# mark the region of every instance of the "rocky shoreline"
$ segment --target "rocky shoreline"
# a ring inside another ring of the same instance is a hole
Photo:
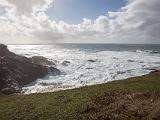
[[[56,64],[53,62],[48,60],[48,59],[41,56],[35,56],[31,58],[28,58],[24,56],[17,55],[14,53],[9,51],[6,45],[0,44],[0,94],[4,94],[8,95],[11,94],[20,93],[22,89],[23,86],[28,84],[34,81],[39,78],[42,78],[49,74],[56,75],[60,75],[61,73],[61,71],[60,70],[56,68]]]
[[[49,74],[51,74],[54,76],[62,74],[62,72],[58,69],[56,67],[56,63],[53,62],[53,60],[49,60],[46,58],[42,56],[35,56],[28,58],[24,56],[18,55],[17,55],[14,53],[9,51],[6,45],[0,44],[0,94],[4,94],[8,95],[18,93],[22,93],[22,88],[26,85],[27,85],[36,80],[39,78],[42,78]],[[150,73],[159,72],[160,70],[160,68],[158,67],[156,68],[146,68],[153,72]],[[70,61],[65,61],[61,64],[64,66],[68,66],[70,63]],[[97,61],[95,60],[90,60],[90,59],[87,61],[92,63]],[[93,69],[91,68],[86,68],[89,69]]]
[[[17,95],[9,96],[0,94],[0,120],[17,120],[21,119],[32,120],[51,120],[49,119],[56,120],[131,120],[129,119],[138,120],[160,120],[160,72],[156,71],[149,74],[137,77],[130,78],[123,80],[119,80],[110,82],[103,84],[83,87],[70,90],[38,94],[22,95]]]

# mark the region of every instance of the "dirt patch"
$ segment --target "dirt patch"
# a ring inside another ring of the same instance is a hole
[[[102,96],[95,96],[91,98],[91,102],[88,105],[84,106],[83,107],[79,112],[80,114],[80,119],[84,120],[88,119],[89,120],[160,120],[160,93],[158,92],[144,92],[146,93],[140,92],[119,92],[113,91],[115,92],[107,92]]]

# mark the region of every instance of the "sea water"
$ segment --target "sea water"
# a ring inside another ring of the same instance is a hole
[[[54,91],[75,88],[90,85],[105,83],[115,80],[119,80],[131,77],[139,76],[147,74],[152,71],[152,69],[160,67],[160,45],[147,45],[115,44],[56,44],[50,45],[9,45],[9,49],[17,54],[27,56],[25,57],[39,56],[43,56],[54,62],[56,66],[62,73],[61,75],[57,76],[48,75],[42,79],[38,79],[32,83],[23,87],[23,92],[26,94],[35,93],[50,92]],[[64,60],[68,62],[64,65]]]

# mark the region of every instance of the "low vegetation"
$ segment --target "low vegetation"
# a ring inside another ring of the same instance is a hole
[[[153,73],[139,77],[130,78],[126,80],[115,81],[104,84],[84,87],[76,89],[69,90],[50,93],[37,94],[25,95],[20,95],[6,96],[0,95],[0,120],[79,120],[123,120],[147,120],[145,119],[152,120],[160,120],[160,72],[157,71]]]

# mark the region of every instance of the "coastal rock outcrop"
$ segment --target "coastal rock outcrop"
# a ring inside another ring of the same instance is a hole
[[[56,68],[56,64],[52,61],[51,61],[46,58],[42,56],[34,56],[30,58],[32,62],[32,63],[41,65],[49,68],[48,69],[49,74],[53,75],[54,76],[62,74],[61,73],[61,71],[60,70]]]
[[[6,45],[0,44],[0,93],[5,94],[10,94],[17,93],[21,92],[21,88],[25,85],[26,85],[35,80],[43,77],[50,73],[53,73],[53,75],[59,75],[60,73],[60,72],[57,68],[53,67],[48,67],[48,65],[55,65],[55,64],[43,57],[37,57],[28,58],[23,56],[17,55],[14,53],[9,51]]]
[[[62,64],[64,66],[68,66],[70,63],[70,61],[63,61]]]
[[[97,61],[95,60],[89,59],[91,60],[87,60],[87,61],[93,63]]]
[[[56,64],[54,62],[50,61],[46,58],[42,56],[34,56],[30,58],[33,63],[38,64],[45,66],[56,66]]]

